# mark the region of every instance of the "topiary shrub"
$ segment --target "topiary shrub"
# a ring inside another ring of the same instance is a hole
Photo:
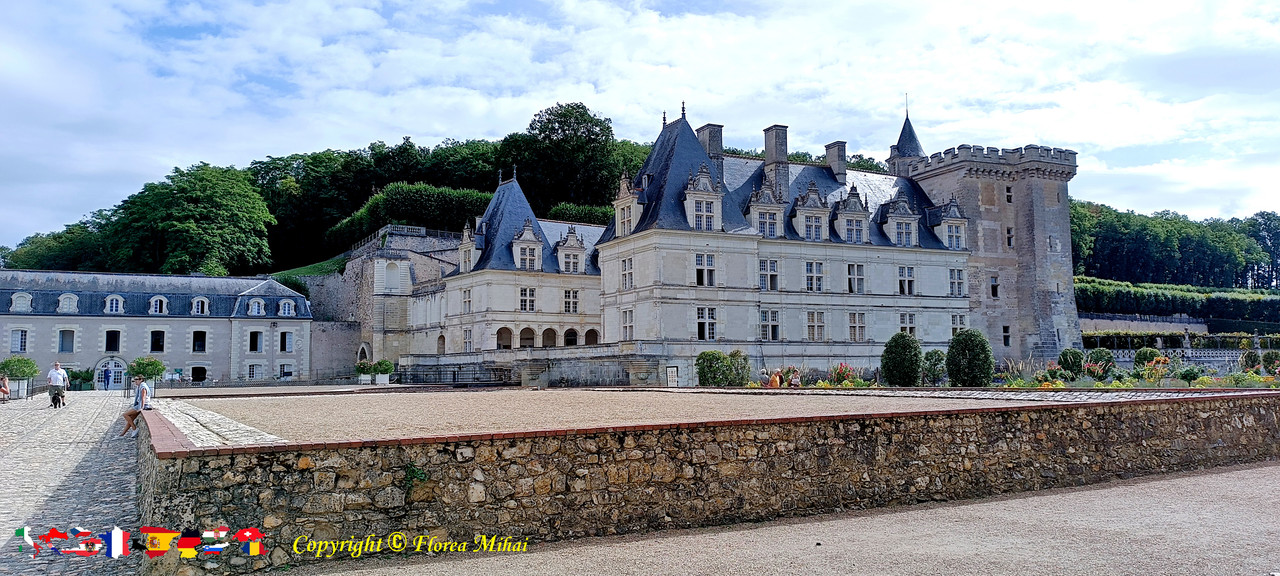
[[[922,373],[923,383],[928,386],[942,386],[946,377],[946,354],[943,350],[934,349],[926,352],[923,357]]]
[[[1145,347],[1138,350],[1135,354],[1135,360],[1134,358],[1135,367],[1141,367],[1146,365],[1162,354],[1156,348]]]
[[[985,387],[991,385],[994,375],[994,360],[989,341],[981,332],[973,329],[960,330],[952,339],[946,357],[946,369],[951,385],[962,387]]]
[[[726,386],[731,380],[731,366],[729,358],[726,354],[717,350],[711,350],[700,353],[696,358],[695,365],[700,386]]]
[[[749,359],[743,351],[739,349],[735,349],[728,354],[729,369],[730,371],[728,384],[732,386],[745,386],[752,380],[752,373]]]
[[[919,383],[922,363],[922,354],[919,341],[912,336],[904,332],[898,332],[891,337],[886,344],[881,360],[881,370],[886,383],[891,386],[902,387],[914,386]]]
[[[1072,348],[1067,348],[1061,352],[1057,363],[1064,369],[1074,374],[1078,375],[1083,373],[1083,367],[1085,359],[1085,354],[1080,350]]]
[[[1280,372],[1280,351],[1274,350],[1270,350],[1262,354],[1262,363],[1268,374],[1275,376],[1278,370]]]
[[[395,370],[395,364],[386,359],[382,359],[372,365],[373,374],[392,374]]]
[[[11,356],[0,363],[0,374],[6,375],[12,380],[29,380],[40,374],[39,366],[34,361],[26,356]]]

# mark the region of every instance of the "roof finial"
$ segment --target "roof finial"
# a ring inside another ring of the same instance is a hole
[[[685,101],[682,100],[681,113],[682,120],[686,118],[686,116]]]
[[[662,117],[662,123],[664,129],[667,124],[667,121],[666,112],[664,109]]]
[[[904,92],[904,106],[905,116],[909,119],[909,94]]]
[[[516,177],[516,171],[517,167],[516,164],[513,163],[512,177],[513,181]]]
[[[500,186],[503,180],[502,177],[502,171],[499,167],[498,172],[498,183]]]

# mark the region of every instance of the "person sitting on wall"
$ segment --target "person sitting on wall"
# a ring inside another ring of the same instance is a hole
[[[8,376],[0,373],[0,401],[8,401],[10,393],[9,382]]]
[[[152,410],[153,406],[150,404],[151,390],[149,386],[142,377],[133,377],[133,383],[135,386],[135,397],[133,405],[122,416],[126,421],[126,425],[119,436],[122,437],[131,432],[133,433],[128,437],[133,438],[137,436],[137,429],[136,420],[143,410]]]

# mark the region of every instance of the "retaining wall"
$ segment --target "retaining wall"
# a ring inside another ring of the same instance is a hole
[[[316,559],[292,553],[296,537],[343,540],[398,531],[469,542],[479,533],[535,542],[669,528],[712,525],[933,500],[948,500],[1100,482],[1154,473],[1249,462],[1280,457],[1280,393],[1256,392],[1213,397],[873,415],[811,417],[328,443],[198,449],[156,412],[144,413],[143,439],[139,444],[142,525],[207,528],[221,526],[262,528],[269,555],[250,557],[234,549],[216,558],[178,559],[176,552],[144,562],[144,574],[232,574]],[[406,481],[421,472],[425,480]]]

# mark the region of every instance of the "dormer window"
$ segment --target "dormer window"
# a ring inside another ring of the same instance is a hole
[[[696,174],[691,174],[684,191],[684,200],[683,205],[690,228],[697,231],[718,231],[716,210],[722,197],[720,185],[714,182],[707,164],[701,164]]]
[[[714,230],[714,209],[715,201],[705,201],[697,200],[695,203],[695,230],[701,230],[710,231]]]
[[[765,238],[774,238],[778,237],[778,213],[769,211],[757,212],[757,225],[759,234]]]
[[[618,235],[623,236],[627,235],[633,230],[633,206],[628,205],[618,208]]]
[[[162,315],[168,314],[168,303],[167,298],[160,296],[155,296],[151,298],[149,306],[149,314]]]
[[[580,273],[581,268],[580,263],[580,255],[575,253],[564,254],[562,266],[562,272],[575,274]]]
[[[543,243],[542,239],[534,230],[532,220],[526,219],[522,230],[513,241],[511,246],[514,263],[517,270],[532,271],[542,271],[542,251]]]
[[[253,316],[261,316],[265,315],[265,304],[263,300],[259,299],[252,299],[248,305],[248,315]]]
[[[820,192],[816,182],[810,181],[806,191],[795,199],[794,211],[791,216],[792,224],[798,232],[802,233],[805,241],[823,241],[826,235],[824,231],[828,225],[828,219],[830,212],[827,202]]]
[[[209,302],[207,298],[201,297],[197,297],[192,300],[191,314],[193,315],[204,316],[209,314]]]
[[[57,312],[65,314],[74,314],[78,312],[78,298],[75,294],[68,294],[59,295]]]
[[[946,244],[949,249],[956,250],[961,250],[965,248],[964,241],[964,234],[965,228],[963,223],[949,223],[945,225],[946,233]]]
[[[914,223],[906,221],[898,221],[894,223],[895,241],[895,245],[900,246],[914,246]]]
[[[281,300],[279,304],[279,316],[287,316],[291,317],[296,315],[296,308],[295,303],[291,300],[285,299],[287,300]]]
[[[808,241],[819,241],[823,240],[822,229],[823,220],[822,216],[808,215],[804,217],[805,224],[804,228],[805,232],[805,239]]]
[[[119,314],[123,313],[124,303],[124,297],[117,295],[108,295],[105,300],[104,313],[109,314]]]
[[[529,247],[521,246],[519,250],[518,268],[522,270],[536,270],[538,260],[537,247]]]
[[[11,296],[10,312],[32,312],[32,298],[30,294],[24,293],[16,293]]]
[[[865,242],[865,220],[851,218],[845,220],[845,240],[849,243],[861,244]]]

